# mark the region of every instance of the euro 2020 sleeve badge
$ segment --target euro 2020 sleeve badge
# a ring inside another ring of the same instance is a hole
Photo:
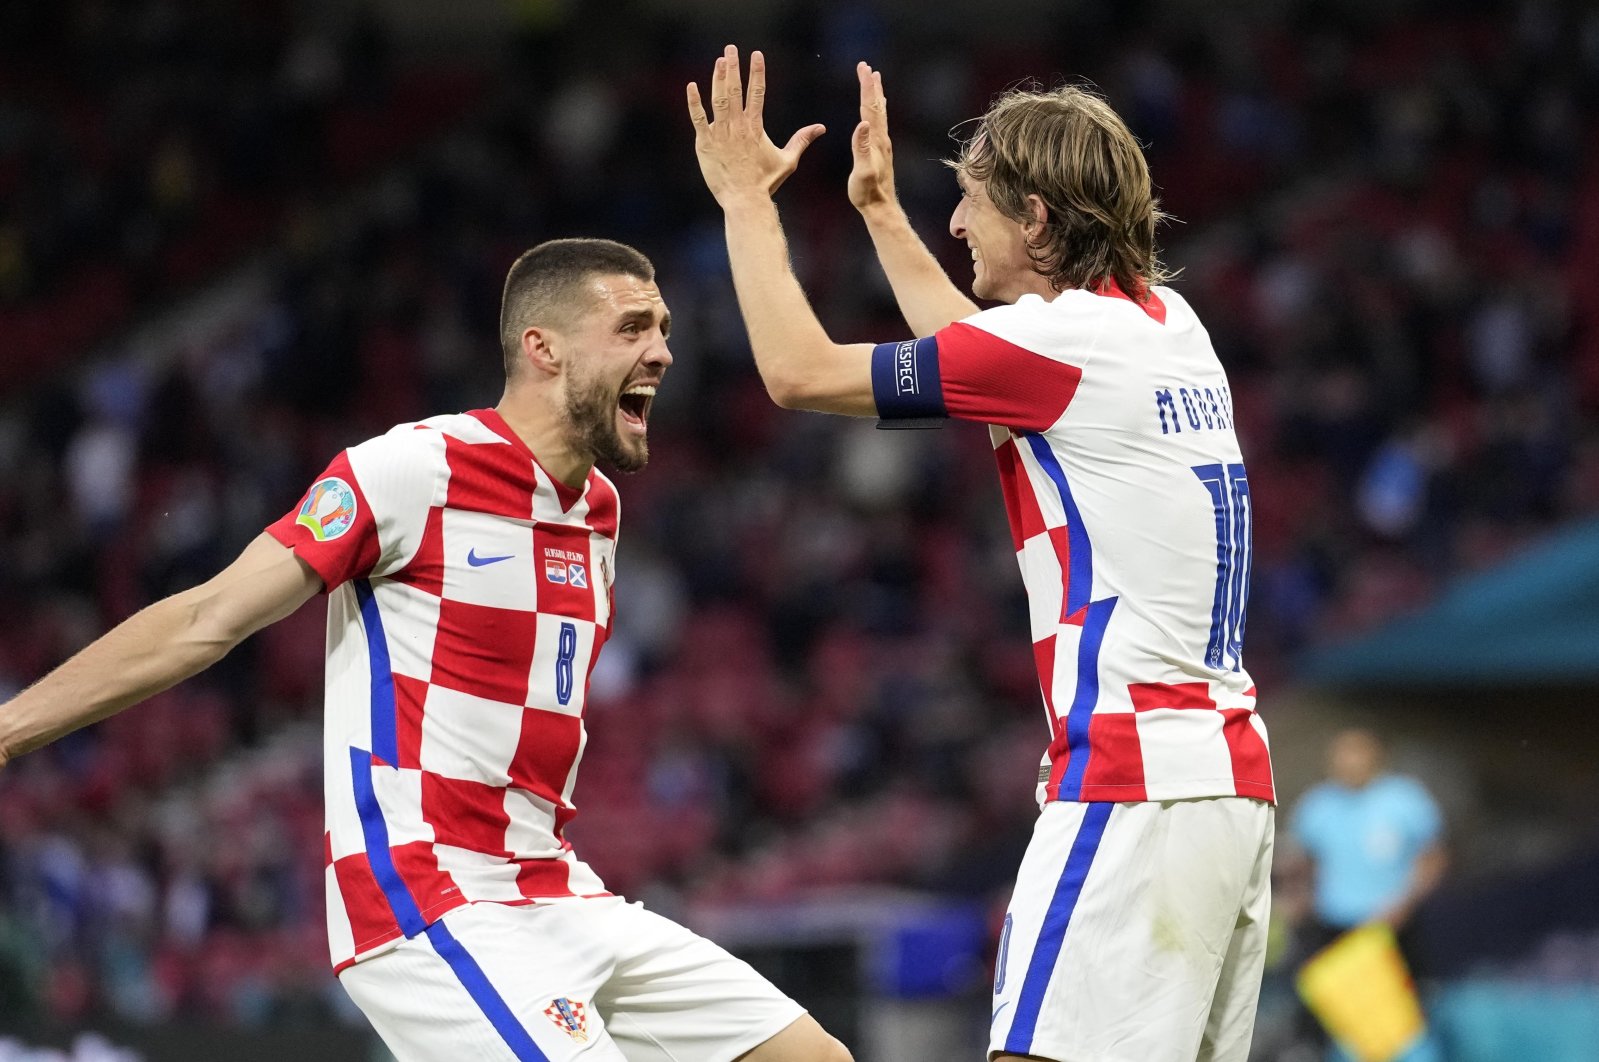
[[[296,517],[296,523],[307,528],[318,542],[326,542],[338,538],[347,532],[353,525],[357,512],[357,502],[355,492],[347,482],[337,477],[327,477],[314,484],[310,489]]]

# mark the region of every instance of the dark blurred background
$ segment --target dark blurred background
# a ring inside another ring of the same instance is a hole
[[[145,603],[208,577],[291,504],[334,452],[402,421],[496,402],[499,285],[518,252],[547,237],[596,234],[631,242],[654,258],[673,315],[675,364],[655,408],[650,469],[625,481],[616,631],[594,676],[574,843],[612,888],[709,932],[766,968],[869,1062],[981,1057],[993,939],[1032,820],[1035,767],[1045,739],[1022,593],[984,433],[970,426],[910,434],[773,408],[753,372],[729,278],[719,214],[699,180],[681,98],[728,40],[769,55],[773,138],[818,119],[830,127],[780,196],[798,272],[835,339],[888,341],[908,334],[844,193],[858,58],[884,71],[904,205],[962,284],[966,249],[943,232],[954,201],[950,130],[1020,78],[1091,80],[1144,140],[1171,224],[1162,241],[1230,374],[1258,517],[1247,654],[1277,759],[1283,826],[1339,727],[1370,725],[1444,809],[1452,870],[1415,918],[1419,975],[1450,1059],[1599,1059],[1599,230],[1599,10],[1575,1],[928,2],[427,0],[27,0],[0,4],[0,700]],[[0,1059],[383,1058],[328,970],[323,923],[319,728],[324,610],[319,601],[258,636],[209,673],[0,773]],[[1296,1039],[1286,969],[1269,976],[1255,1053],[1261,1059],[1319,1058]]]

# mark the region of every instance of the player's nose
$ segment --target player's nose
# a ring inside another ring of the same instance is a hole
[[[673,356],[665,337],[661,337],[658,341],[652,344],[644,359],[646,364],[659,367],[663,369],[673,364]]]
[[[963,195],[957,202],[951,217],[949,225],[949,231],[952,236],[958,239],[964,239],[966,232],[967,199]]]

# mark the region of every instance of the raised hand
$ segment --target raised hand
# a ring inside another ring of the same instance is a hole
[[[695,147],[702,174],[711,193],[723,207],[740,195],[756,194],[770,197],[797,167],[802,152],[826,130],[820,123],[797,130],[781,150],[765,133],[762,116],[766,88],[764,56],[758,51],[751,53],[748,93],[743,88],[737,48],[730,44],[716,63],[710,85],[713,120],[708,120],[697,83],[687,85],[687,108],[695,130]]]
[[[879,205],[890,205],[896,202],[891,142],[888,135],[886,98],[883,91],[881,75],[863,61],[856,65],[860,89],[860,121],[852,136],[853,167],[848,182],[848,195],[853,205],[862,212]]]

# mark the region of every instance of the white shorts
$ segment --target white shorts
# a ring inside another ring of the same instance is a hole
[[[511,1062],[559,1062],[576,1058],[640,1062],[729,1062],[769,1039],[804,1014],[804,1010],[738,958],[671,921],[615,896],[527,906],[479,903],[461,907],[399,947],[346,968],[339,980],[400,1062],[433,1062],[448,1058]]]
[[[1254,799],[1232,797],[1164,802],[1108,803],[1054,802],[1044,808],[1022,863],[997,956],[989,1053],[1029,1055],[1060,1062],[1240,1062],[1248,1056],[1266,949],[1274,808]]]

